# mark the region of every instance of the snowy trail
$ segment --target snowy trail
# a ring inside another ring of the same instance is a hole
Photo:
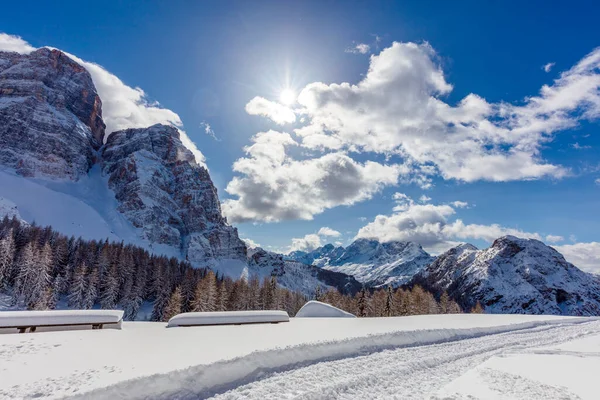
[[[546,326],[438,344],[395,349],[358,357],[319,363],[285,372],[275,373],[253,382],[214,396],[213,400],[254,399],[351,399],[362,398],[375,399],[410,398],[419,399],[426,398],[437,399],[436,392],[446,384],[477,365],[494,356],[513,351],[563,343],[581,337],[600,334],[600,322]],[[526,389],[529,398],[579,398],[564,388],[541,385],[536,386],[536,382],[529,382]],[[510,387],[515,383],[508,380],[497,385]]]

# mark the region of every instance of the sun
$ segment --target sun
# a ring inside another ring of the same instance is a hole
[[[294,91],[290,89],[283,89],[280,94],[280,102],[288,106],[294,104],[296,101],[296,95]]]

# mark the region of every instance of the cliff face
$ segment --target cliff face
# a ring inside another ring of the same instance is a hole
[[[59,51],[43,48],[26,55],[14,53],[0,52],[0,164],[14,168],[20,175],[75,180],[85,175],[93,163],[94,150],[101,146],[104,135],[105,126],[102,120],[101,102],[89,73],[81,66]]]
[[[142,229],[144,238],[152,242],[178,247],[193,262],[202,262],[208,258],[223,258],[245,260],[246,254],[246,245],[238,238],[237,229],[229,226],[222,215],[217,192],[206,169],[195,162],[193,154],[181,143],[178,130],[173,127],[159,124],[147,128],[123,130],[111,134],[102,152],[103,171],[109,178],[109,184],[119,202],[119,209],[131,222],[135,226]]]

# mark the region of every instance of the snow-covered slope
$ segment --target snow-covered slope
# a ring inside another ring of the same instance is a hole
[[[441,255],[429,266],[413,278],[412,283],[416,283],[435,293],[445,291],[462,306],[469,310],[478,300],[488,313],[509,313],[583,315],[600,315],[600,284],[597,277],[582,271],[566,261],[562,255],[554,249],[537,240],[506,236],[496,240],[488,249],[478,250],[472,245],[463,245],[456,247]]]
[[[295,252],[288,254],[287,258],[310,264],[316,265],[328,270],[352,275],[355,279],[364,284],[374,286],[382,286],[387,285],[398,286],[408,281],[419,271],[432,262],[434,258],[424,251],[421,246],[416,243],[399,241],[382,243],[372,239],[358,239],[346,248],[327,245],[308,253],[304,252]]]
[[[87,399],[108,399],[115,398],[142,399],[203,398],[247,384],[253,385],[231,398],[279,399],[284,398],[408,398],[414,393],[423,393],[422,388],[435,389],[496,352],[527,347],[539,343],[556,343],[580,335],[599,334],[600,324],[586,318],[513,315],[478,315],[456,314],[385,318],[291,318],[289,323],[233,326],[210,326],[167,329],[164,323],[124,322],[121,330],[96,330],[0,335],[0,398],[60,398],[71,396]],[[298,380],[305,367],[317,372]],[[277,380],[278,375],[291,377],[287,380]],[[269,385],[275,378],[277,385]],[[428,398],[424,394],[415,398]]]

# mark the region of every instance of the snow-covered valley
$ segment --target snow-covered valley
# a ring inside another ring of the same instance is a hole
[[[251,398],[454,398],[539,398],[594,398],[593,380],[583,380],[600,366],[600,321],[593,318],[511,315],[470,315],[464,314],[389,318],[291,319],[287,324],[166,328],[164,323],[124,322],[122,330],[79,331],[0,335],[0,398],[60,398],[72,396],[83,398]],[[511,366],[522,362],[530,363],[511,371]],[[556,374],[561,374],[561,380],[551,381]],[[564,361],[569,361],[568,368],[561,367]]]

